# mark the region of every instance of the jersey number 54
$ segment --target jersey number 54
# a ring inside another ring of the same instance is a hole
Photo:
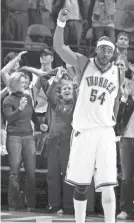
[[[104,92],[99,95],[98,92],[98,90],[92,89],[91,91],[90,100],[91,102],[95,102],[96,100],[100,100],[100,105],[104,105],[103,104],[105,100],[105,97],[106,93]]]

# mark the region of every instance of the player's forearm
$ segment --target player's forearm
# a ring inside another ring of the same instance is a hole
[[[64,43],[64,28],[62,28],[58,26],[57,26],[54,34],[54,38],[53,47],[54,49],[59,55],[63,61],[71,65],[78,67],[78,62],[76,54],[68,47],[70,46],[66,46]]]

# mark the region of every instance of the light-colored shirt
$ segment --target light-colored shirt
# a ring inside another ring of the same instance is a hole
[[[78,5],[78,0],[66,0],[65,3],[64,8],[66,8],[70,10],[70,12],[68,20],[82,20],[82,18],[80,14],[79,3]]]
[[[124,137],[133,138],[134,138],[134,110],[130,118],[125,131],[124,133]]]
[[[40,88],[39,92],[38,90],[37,98],[36,99],[37,103],[35,107],[35,112],[38,113],[43,113],[47,111],[48,104],[46,95],[45,94],[42,88]],[[34,74],[33,73],[33,78],[32,85],[34,86],[36,84],[38,77]]]
[[[39,91],[37,93],[37,99],[36,97],[37,105],[35,107],[35,112],[38,113],[43,113],[47,112],[48,104],[47,97],[42,88],[42,86]],[[35,86],[38,78],[35,74],[33,74],[33,78],[32,85]],[[54,77],[53,77],[48,80],[48,81],[50,85],[52,84]]]

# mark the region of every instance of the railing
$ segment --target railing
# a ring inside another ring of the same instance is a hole
[[[6,54],[12,51],[19,52],[25,50],[32,52],[40,52],[38,51],[47,45],[44,43],[36,43],[38,42],[28,43],[20,41],[2,41],[1,53],[2,63],[3,65],[3,60]],[[91,52],[93,52],[95,48],[95,45],[91,45],[93,44],[92,40],[88,41],[89,44],[85,45],[80,44],[79,50],[77,46],[71,45],[70,47],[74,48],[72,49],[78,49],[75,51],[77,51],[87,56],[90,56]],[[129,48],[129,52],[130,52],[132,58],[134,58],[134,42],[131,42],[131,44]],[[52,48],[52,44],[51,47],[49,48]]]

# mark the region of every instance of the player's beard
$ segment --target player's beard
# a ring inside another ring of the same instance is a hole
[[[110,61],[107,57],[102,57],[104,58],[100,57],[97,57],[97,61],[96,62],[98,61],[97,65],[101,68],[104,68],[108,66]]]

